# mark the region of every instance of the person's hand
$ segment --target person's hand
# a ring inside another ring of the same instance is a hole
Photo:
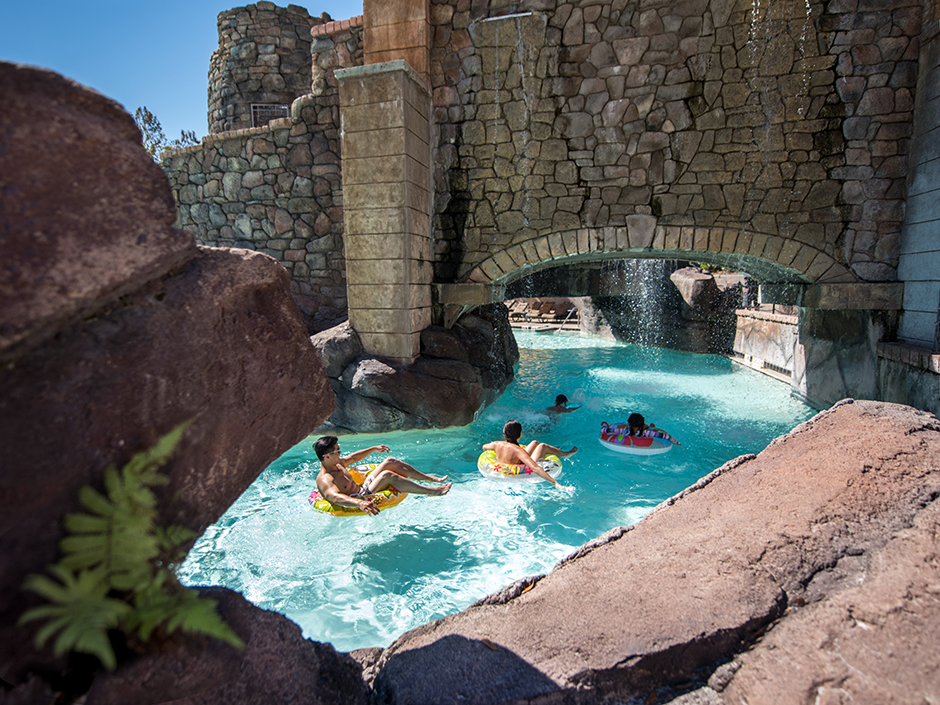
[[[563,485],[559,483],[556,483],[556,488],[566,492],[570,494],[575,491],[575,487],[568,485]]]
[[[386,453],[390,452],[390,448],[386,445],[382,444],[375,447],[377,452],[382,452]]]
[[[361,499],[358,503],[360,510],[368,514],[375,515],[379,514],[380,510],[375,505],[373,499]]]

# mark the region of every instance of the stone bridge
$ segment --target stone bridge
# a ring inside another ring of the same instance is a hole
[[[666,2],[534,0],[406,0],[394,3],[365,0],[363,17],[336,22],[264,2],[220,14],[220,45],[210,72],[210,134],[201,146],[172,155],[165,163],[180,204],[181,224],[207,244],[249,246],[273,254],[291,269],[300,306],[321,328],[346,314],[370,354],[408,363],[420,353],[420,332],[433,322],[448,325],[474,306],[502,299],[506,284],[548,267],[609,259],[666,258],[714,263],[746,273],[762,283],[762,300],[813,309],[863,312],[878,335],[893,335],[905,300],[899,271],[918,78],[935,66],[920,58],[928,12],[920,0],[688,0]],[[256,79],[260,71],[295,64],[296,41],[257,38],[265,15],[290,15],[294,26],[308,24],[311,37],[310,94],[291,95],[288,80]],[[251,127],[245,104],[290,103],[290,117]]]

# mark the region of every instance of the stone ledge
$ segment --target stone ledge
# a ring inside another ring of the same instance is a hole
[[[311,28],[311,36],[316,37],[333,34],[353,27],[359,27],[363,26],[363,15],[358,15],[348,19],[328,22],[321,25],[316,25]]]
[[[899,362],[921,369],[940,374],[940,353],[924,348],[898,343],[879,342],[877,348],[878,358]]]
[[[798,316],[775,313],[750,309],[735,309],[735,315],[739,317],[756,319],[794,325],[798,324]]]

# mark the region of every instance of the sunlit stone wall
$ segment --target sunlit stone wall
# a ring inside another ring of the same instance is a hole
[[[896,278],[921,23],[921,4],[916,0],[890,0],[885,3],[701,0],[651,6],[633,3],[520,2],[510,12],[455,0],[438,0],[431,5],[433,37],[431,81],[434,93],[437,151],[435,190],[436,279],[462,281],[477,265],[500,252],[510,252],[507,268],[523,267],[539,257],[533,248],[517,247],[559,232],[624,225],[635,215],[653,216],[659,226],[703,226],[752,235],[775,235],[817,249],[850,270],[849,280],[890,281]],[[780,240],[766,240],[779,250],[755,254],[778,262]]]

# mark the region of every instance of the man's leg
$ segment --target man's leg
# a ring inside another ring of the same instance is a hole
[[[421,480],[431,482],[442,482],[446,480],[448,476],[434,476],[423,473],[412,466],[395,458],[387,458],[376,468],[376,472],[383,470],[387,470],[402,477],[417,480]]]
[[[391,488],[402,492],[419,494],[440,496],[446,494],[451,488],[452,484],[448,483],[434,486],[426,486],[388,470],[377,469],[372,480],[369,484],[371,492],[374,493]]]

